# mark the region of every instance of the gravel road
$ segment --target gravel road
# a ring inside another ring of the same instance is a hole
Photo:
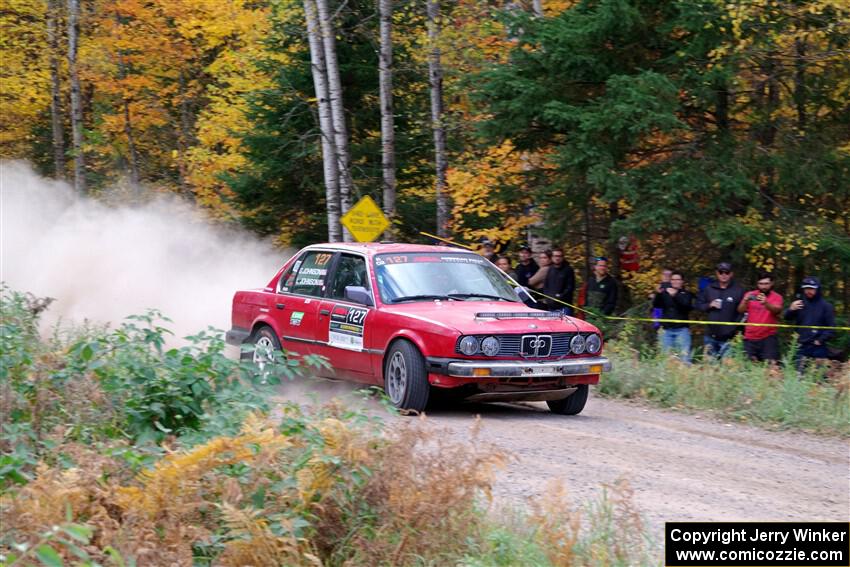
[[[423,426],[446,430],[462,442],[467,442],[476,415],[481,415],[480,441],[501,447],[517,459],[500,472],[494,492],[495,504],[522,507],[531,496],[543,495],[552,479],[565,485],[572,501],[579,504],[599,494],[602,484],[627,479],[634,491],[634,498],[653,538],[662,541],[664,521],[848,521],[850,517],[850,444],[846,439],[822,437],[804,433],[770,431],[751,426],[725,422],[709,416],[677,412],[628,401],[594,398],[593,393],[583,413],[577,416],[561,416],[549,413],[544,403],[488,404],[464,404],[430,411]],[[352,386],[337,382],[320,389],[319,398],[351,395]],[[398,416],[388,420],[409,420],[415,418]]]
[[[568,417],[551,414],[543,403],[460,406],[431,412],[427,420],[456,433],[459,439],[466,436],[475,414],[482,415],[481,439],[504,448],[519,459],[500,474],[495,494],[509,504],[520,505],[531,495],[543,494],[550,479],[559,479],[577,503],[600,492],[600,483],[612,483],[624,477],[632,486],[637,507],[641,510],[653,536],[662,540],[664,521],[760,521],[825,520],[846,521],[850,520],[850,445],[846,440],[793,432],[779,432],[617,400],[591,398],[582,414]]]

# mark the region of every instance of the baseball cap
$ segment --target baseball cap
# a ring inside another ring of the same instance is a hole
[[[732,271],[732,267],[731,263],[727,262],[719,262],[716,267],[717,271],[727,271],[731,272]]]
[[[518,249],[520,251],[526,251],[530,252],[532,251],[530,247],[526,244],[522,244],[524,245],[520,245]]]
[[[801,289],[807,288],[818,289],[819,287],[819,282],[817,278],[813,277],[805,277],[802,281]]]

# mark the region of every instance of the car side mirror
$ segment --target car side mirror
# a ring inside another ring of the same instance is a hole
[[[522,302],[527,304],[530,301],[536,304],[536,300],[532,296],[525,287],[520,286],[514,288],[515,293]]]
[[[359,286],[345,286],[345,298],[350,301],[368,306],[373,306],[374,304],[371,294],[365,287]]]

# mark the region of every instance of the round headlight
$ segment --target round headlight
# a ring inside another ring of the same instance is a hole
[[[600,351],[602,343],[601,338],[598,334],[591,334],[586,337],[585,342],[585,351],[591,354],[594,354]]]
[[[500,344],[497,338],[491,336],[484,339],[481,344],[481,349],[484,354],[488,356],[495,356],[499,353]]]
[[[570,349],[572,353],[577,354],[582,354],[585,349],[585,338],[578,334],[571,339],[570,344]]]
[[[459,346],[461,352],[466,355],[473,355],[477,353],[479,349],[479,343],[477,338],[470,336],[466,336],[461,339]]]

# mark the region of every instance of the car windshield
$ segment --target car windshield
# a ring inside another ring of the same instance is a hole
[[[383,303],[400,303],[410,301],[424,301],[438,299],[465,301],[518,301],[516,294],[502,273],[487,260],[475,254],[429,253],[410,253],[406,254],[382,254],[375,257],[375,271],[380,295]]]

